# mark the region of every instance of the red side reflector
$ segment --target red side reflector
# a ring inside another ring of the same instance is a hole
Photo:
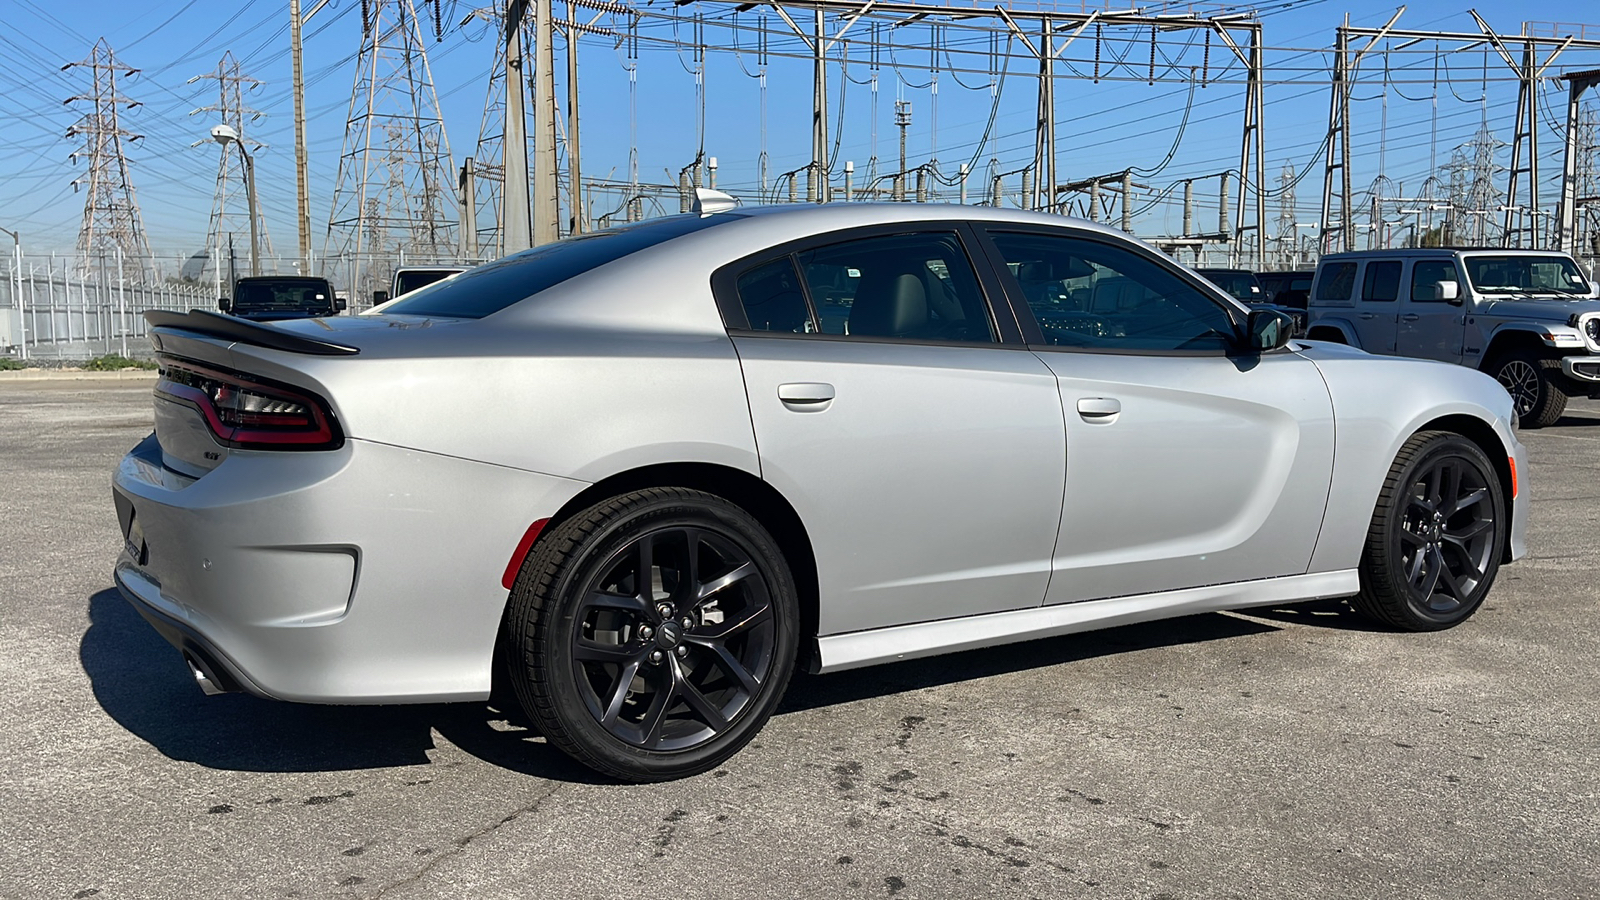
[[[518,544],[509,561],[502,578],[502,584],[508,591],[512,588],[523,562],[535,541],[550,519],[546,518],[535,521],[531,524]]]
[[[1512,487],[1511,496],[1513,500],[1519,495],[1519,487],[1516,463],[1514,457],[1508,457],[1508,461]]]

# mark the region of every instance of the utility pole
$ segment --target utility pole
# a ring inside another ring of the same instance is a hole
[[[525,109],[528,81],[524,73],[525,59],[522,46],[522,22],[527,10],[527,0],[509,0],[505,21],[505,113],[502,148],[504,169],[504,187],[501,200],[501,250],[506,255],[533,247],[529,163],[527,153],[527,123]]]
[[[1030,208],[1054,211],[1057,182],[1055,165],[1054,64],[1055,57],[1053,21],[1049,17],[1041,19],[1041,48],[1038,54],[1040,66],[1036,128],[1035,166],[1038,176],[1035,182],[1035,196],[1030,199]]]
[[[125,147],[143,137],[121,127],[119,110],[141,105],[117,92],[117,75],[135,73],[139,70],[117,62],[110,46],[103,39],[95,44],[88,59],[65,65],[61,69],[86,68],[91,71],[92,94],[69,97],[66,104],[85,102],[92,108],[67,130],[66,137],[83,137],[84,148],[70,155],[74,163],[80,155],[88,156],[88,172],[72,182],[74,188],[87,185],[83,217],[77,243],[80,273],[85,276],[96,271],[95,260],[102,266],[107,259],[118,258],[118,272],[145,282],[152,260],[142,219],[134,194]]]
[[[460,243],[459,256],[462,263],[477,261],[478,257],[476,217],[475,158],[467,157],[462,163],[458,185],[458,191],[460,202]]]
[[[578,47],[577,38],[579,31],[576,0],[568,0],[566,30],[567,96],[567,149],[568,175],[570,186],[571,218],[570,232],[574,234],[583,233],[587,228],[580,158],[578,102]]]
[[[826,53],[827,49],[825,28],[824,9],[820,5],[814,9],[814,29],[812,41],[814,78],[813,131],[813,169],[815,190],[808,190],[808,201],[828,203],[829,176],[827,170],[827,138]],[[902,130],[902,148],[904,140]]]
[[[541,245],[559,240],[558,166],[556,148],[556,128],[557,114],[554,90],[554,29],[552,0],[535,0],[534,105],[534,154],[532,194],[533,206],[533,245]]]
[[[893,182],[893,200],[904,201],[906,196],[907,155],[907,130],[912,120],[912,106],[910,101],[895,100],[895,123],[899,130],[899,166]]]
[[[302,26],[327,0],[318,2],[316,7],[302,19],[300,12],[300,0],[290,0],[290,25],[297,198],[297,225],[300,274],[310,275],[311,236],[309,190],[302,51]]]

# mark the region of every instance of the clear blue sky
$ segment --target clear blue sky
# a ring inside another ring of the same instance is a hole
[[[215,101],[215,82],[189,80],[211,70],[229,49],[262,84],[246,101],[265,114],[249,135],[269,145],[258,154],[260,194],[277,252],[293,253],[295,201],[287,3],[262,0],[222,3],[11,0],[0,26],[0,226],[21,231],[30,256],[70,250],[78,231],[84,195],[70,186],[85,165],[68,157],[79,144],[63,136],[82,109],[63,100],[88,90],[87,71],[60,67],[86,57],[94,40],[105,37],[122,61],[143,71],[122,84],[124,94],[144,104],[127,116],[126,126],[146,137],[132,146],[133,178],[152,247],[159,256],[188,255],[202,245],[214,193],[217,147],[202,143],[212,119],[190,111]],[[637,134],[641,179],[661,182],[693,159],[700,143],[721,161],[720,186],[755,200],[763,114],[754,35],[759,9],[740,14],[736,33],[731,6],[712,4],[682,6],[683,25],[670,23],[671,3],[654,0],[640,30],[637,92],[630,104],[626,47],[599,35],[580,41],[584,174],[627,178],[631,134]],[[898,147],[892,109],[897,95],[914,104],[907,151],[913,166],[935,156],[946,174],[973,157],[993,108],[996,120],[977,160],[980,174],[997,158],[1001,170],[1017,169],[1031,156],[1036,64],[1015,55],[994,104],[986,36],[955,26],[936,36],[944,50],[930,54],[934,34],[925,21],[893,31],[894,48],[879,57],[875,104],[865,22],[852,31],[838,160],[854,160],[859,184],[875,149],[883,172],[896,167]],[[1225,82],[1191,90],[1175,73],[1201,62],[1203,46],[1162,35],[1159,81],[1058,81],[1059,173],[1063,182],[1136,166],[1152,172],[1142,207],[1178,179],[1236,168],[1243,92],[1237,65],[1221,74]],[[1485,110],[1499,138],[1509,140],[1516,91],[1502,62],[1482,47],[1440,59],[1426,43],[1393,55],[1386,90],[1382,61],[1364,63],[1352,119],[1357,123],[1355,183],[1362,190],[1382,171],[1411,192],[1477,130]],[[1286,162],[1304,166],[1322,142],[1328,103],[1327,74],[1334,28],[1348,12],[1353,24],[1380,27],[1395,8],[1381,3],[1297,0],[1263,5],[1269,81],[1266,112],[1269,188]],[[334,0],[307,27],[306,50],[314,244],[320,248],[328,218],[360,35],[360,0]],[[445,0],[446,36],[428,48],[455,163],[473,151],[482,116],[495,37],[482,20],[459,26],[475,4]],[[770,10],[764,22],[772,32],[765,109],[770,174],[802,167],[810,157],[810,70]],[[1565,20],[1587,15],[1582,3],[1531,4],[1486,0],[1477,9],[1498,31],[1516,33],[1535,8]],[[1401,27],[1475,31],[1464,6],[1431,1],[1409,5]],[[703,130],[694,76],[693,38],[689,17],[697,7],[705,17],[705,41],[728,48],[737,32],[742,52],[714,48],[707,53]],[[1102,65],[1121,57],[1124,77],[1149,71],[1148,31],[1143,39],[1102,44]],[[1178,205],[1156,204],[1136,224],[1143,236],[1179,231]],[[1297,187],[1297,221],[1315,220],[1322,181],[1320,166]],[[1547,177],[1559,176],[1558,137],[1551,127],[1542,135]],[[1082,38],[1067,55],[1073,68],[1088,73],[1094,44]],[[1600,57],[1573,53],[1551,71],[1600,67]],[[1546,92],[1547,120],[1561,117],[1565,93],[1552,83]],[[1214,76],[1230,55],[1216,42],[1209,53]],[[838,114],[840,68],[830,69],[833,116]],[[1183,139],[1172,147],[1193,95]],[[1214,187],[1201,191],[1215,216]]]

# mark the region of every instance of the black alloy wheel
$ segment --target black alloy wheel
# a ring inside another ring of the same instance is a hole
[[[1523,427],[1538,428],[1554,424],[1564,411],[1568,397],[1556,381],[1560,371],[1560,361],[1547,359],[1532,350],[1518,350],[1500,358],[1492,368],[1492,373],[1512,398],[1516,413]]]
[[[523,659],[516,679],[523,706],[550,741],[598,771],[629,781],[651,781],[684,776],[714,768],[754,736],[777,703],[788,680],[798,642],[794,585],[775,542],[752,517],[720,497],[667,487],[617,497],[574,516],[541,541],[520,574],[507,621]]]
[[[1412,438],[1400,451],[1378,500],[1360,569],[1361,592],[1351,603],[1366,616],[1401,629],[1417,631],[1449,628],[1474,614],[1495,579],[1508,525],[1506,504],[1497,472],[1479,447],[1461,435],[1445,432],[1422,432]]]

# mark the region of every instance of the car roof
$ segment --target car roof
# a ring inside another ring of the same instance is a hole
[[[1369,258],[1381,258],[1442,257],[1453,256],[1458,253],[1491,253],[1496,255],[1517,256],[1536,256],[1567,255],[1562,251],[1488,247],[1478,246],[1454,246],[1452,247],[1398,248],[1376,249],[1325,254],[1320,258],[1324,261]]]

